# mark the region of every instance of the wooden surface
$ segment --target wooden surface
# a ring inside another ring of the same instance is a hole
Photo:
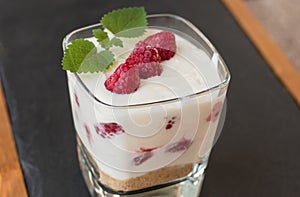
[[[223,0],[223,2],[235,18],[241,27],[245,32],[257,48],[261,54],[268,63],[274,72],[277,76],[293,97],[300,107],[300,75],[297,71],[294,65],[291,63],[265,30],[259,21],[255,17],[248,8],[243,0]]]
[[[255,16],[263,25],[263,26],[272,38],[296,68],[300,73],[300,42],[299,38],[300,32],[300,27],[299,23],[300,19],[300,0],[255,0],[257,1],[249,0],[244,0],[244,1],[250,10]]]
[[[22,172],[20,166],[12,132],[8,115],[6,107],[6,103],[3,95],[1,83],[0,84],[0,197],[26,197],[27,195],[23,178]]]

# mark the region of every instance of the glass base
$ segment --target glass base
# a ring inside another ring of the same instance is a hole
[[[77,137],[77,141],[78,143],[77,148],[80,166],[85,182],[92,197],[150,197],[148,196],[155,197],[195,197],[199,196],[202,184],[204,177],[204,171],[207,165],[207,159],[203,160],[203,162],[199,164],[194,164],[192,172],[186,177],[180,179],[156,186],[134,191],[125,191],[127,192],[117,191],[113,190],[101,184],[99,180],[100,175],[97,169],[96,165],[94,161],[90,156],[78,136]]]

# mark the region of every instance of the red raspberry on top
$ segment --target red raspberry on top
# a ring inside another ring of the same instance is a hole
[[[114,72],[114,73],[107,78],[104,84],[107,89],[108,90],[115,93],[122,94],[128,94],[134,92],[139,86],[140,82],[139,71],[133,66],[129,64],[125,63],[122,63]]]
[[[137,43],[134,49],[128,58],[127,57],[126,63],[133,65],[139,70],[139,74],[140,78],[144,79],[155,76],[159,76],[163,70],[161,65],[160,64],[161,58],[158,53],[158,50],[142,42],[138,42],[140,43]]]
[[[144,40],[144,43],[153,47],[157,49],[159,54],[161,58],[161,60],[168,60],[174,56],[176,52],[176,43],[174,34],[170,32],[164,31],[157,33],[148,37]]]
[[[120,94],[128,94],[134,92],[139,86],[140,82],[140,78],[145,79],[155,76],[159,76],[162,72],[163,69],[160,63],[163,60],[167,60],[175,55],[176,47],[175,38],[174,34],[164,31],[148,37],[144,41],[137,43],[134,49],[130,55],[126,60],[126,62],[120,65],[116,70],[105,82],[105,87],[110,91]]]
[[[138,63],[137,68],[139,71],[139,75],[141,79],[146,79],[150,77],[156,76],[160,76],[161,72],[162,74],[163,69],[161,64],[157,62],[148,62],[150,63],[139,64]]]
[[[161,60],[161,58],[159,54],[157,49],[143,42],[138,42],[135,46],[135,48],[134,49],[126,60],[126,62],[132,65],[140,64],[143,63],[156,62],[160,62]]]

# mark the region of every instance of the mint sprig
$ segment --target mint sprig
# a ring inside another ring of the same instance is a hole
[[[115,37],[111,39],[111,43],[114,47],[115,46],[123,47],[123,43],[122,40],[116,37]]]
[[[110,37],[109,39],[108,34],[101,29],[95,29],[94,31],[93,29],[93,34],[95,38],[96,38],[98,42],[103,48],[108,50],[110,47],[114,46],[123,47],[123,43],[122,40],[116,37],[113,37],[110,41]]]
[[[133,7],[131,8],[127,8],[116,10],[113,11],[105,15],[104,16],[100,21],[104,28],[108,29],[110,31],[118,37],[123,37],[132,38],[140,36],[144,34],[147,25],[146,14],[146,13],[143,7]]]
[[[93,34],[94,36],[102,47],[105,49],[109,49],[111,47],[111,43],[109,39],[108,34],[101,29],[95,29],[94,31],[93,29]]]
[[[105,50],[98,53],[97,49],[93,43],[87,40],[81,39],[77,39],[72,42],[65,51],[65,53],[62,62],[63,68],[64,70],[68,70],[72,72],[82,73],[91,72],[91,73],[96,72],[103,71],[106,69],[113,63],[114,59],[114,56],[111,51]]]
[[[123,47],[122,37],[128,38],[132,38],[140,36],[144,34],[147,26],[146,13],[143,7],[132,7],[130,8],[125,8],[113,11],[105,15],[100,21],[103,27],[109,31],[114,35],[110,37],[107,32],[101,29],[97,29],[93,30],[93,34],[96,39],[103,49],[103,50],[99,52],[93,42],[83,39],[77,39],[71,42],[68,46],[64,53],[62,64],[64,70],[68,70],[72,72],[82,73],[91,72],[91,73],[95,72],[104,71],[110,67],[113,63],[114,59],[114,55],[109,49],[113,46],[119,47]]]

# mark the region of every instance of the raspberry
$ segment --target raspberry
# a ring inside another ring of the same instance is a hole
[[[167,146],[166,152],[173,153],[182,151],[187,150],[190,146],[192,142],[190,139],[188,139],[182,138],[180,141],[173,143]]]
[[[146,79],[154,76],[158,76],[162,73],[163,69],[160,63],[163,60],[167,60],[175,55],[176,47],[175,38],[174,34],[164,31],[148,37],[142,42],[137,43],[134,49],[128,58],[127,58],[125,63],[121,64],[111,76],[106,80],[104,85],[109,91],[120,94],[128,94],[134,92],[138,88],[140,83],[140,79]]]
[[[162,74],[163,69],[160,63],[156,62],[148,62],[150,63],[139,64],[136,66],[139,71],[139,75],[141,79],[146,79],[150,77],[156,76],[160,76],[161,72]]]
[[[139,87],[140,81],[139,72],[136,68],[129,64],[125,63],[124,63],[120,65],[119,66],[112,75],[110,75],[108,79],[107,78],[104,84],[107,89],[108,90],[115,93],[122,94],[128,94],[134,92]]]
[[[150,152],[159,148],[160,147],[156,147],[148,148],[140,147],[139,151],[138,149],[137,152],[141,153],[146,152]]]
[[[165,127],[166,130],[168,130],[172,128],[176,121],[176,116],[173,116],[167,123],[167,125]]]
[[[76,93],[74,93],[75,101],[78,107],[80,107],[80,104],[79,99]]]
[[[116,123],[112,122],[110,123],[100,123],[94,126],[97,134],[98,134],[103,138],[110,138],[116,135],[121,134],[125,132],[122,127],[122,126]]]
[[[157,49],[159,54],[161,58],[161,60],[168,60],[174,56],[176,51],[176,43],[174,34],[170,32],[165,31],[154,34],[148,37],[144,40],[144,43],[153,47]]]
[[[213,107],[212,111],[208,117],[206,119],[207,122],[211,121],[214,122],[218,119],[218,117],[222,109],[223,103],[221,102],[217,102]]]
[[[162,72],[162,67],[159,62],[161,61],[161,59],[158,53],[158,50],[142,42],[138,42],[140,43],[137,43],[134,49],[128,58],[127,57],[126,63],[131,65],[135,65],[135,67],[139,70],[139,74],[140,78],[145,79],[154,76],[159,76]]]
[[[136,166],[140,165],[152,157],[154,154],[153,152],[145,152],[141,154],[133,159],[134,163]]]
[[[92,137],[90,131],[90,130],[86,123],[84,123],[84,126],[86,133],[87,138],[89,142],[90,145],[92,141]]]
[[[144,63],[155,62],[160,62],[161,59],[156,48],[153,47],[142,42],[138,42],[140,43],[137,43],[134,49],[128,58],[127,57],[126,63],[130,64],[131,65],[135,65]]]

